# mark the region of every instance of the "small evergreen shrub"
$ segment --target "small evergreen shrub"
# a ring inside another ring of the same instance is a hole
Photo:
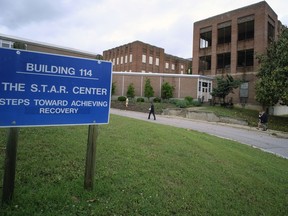
[[[187,108],[189,104],[189,101],[185,100],[179,100],[176,102],[176,106],[180,108]]]
[[[191,105],[194,106],[201,106],[202,104],[199,100],[195,100],[194,102],[193,100]]]
[[[119,96],[118,99],[118,101],[126,101],[126,97],[124,96]]]
[[[140,102],[144,102],[144,98],[140,98],[142,97],[136,99],[138,100],[135,101]]]
[[[156,96],[153,100],[153,102],[158,103],[162,102],[161,101],[161,98],[157,97]]]
[[[186,96],[185,99],[186,100],[190,103],[188,104],[192,104],[193,100],[193,97],[189,96]]]

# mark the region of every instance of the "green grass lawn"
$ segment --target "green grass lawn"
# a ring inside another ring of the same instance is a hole
[[[11,205],[5,205],[0,208],[0,215],[121,215],[250,215],[288,215],[288,160],[230,140],[222,139],[202,133],[184,129],[161,125],[119,116],[111,115],[109,124],[99,126],[99,134],[97,147],[96,170],[95,182],[93,191],[87,191],[83,190],[85,161],[88,126],[21,128],[19,135],[16,178],[14,196]],[[6,143],[7,129],[0,129],[0,163],[4,163],[4,153],[3,149]],[[3,166],[0,170],[1,186],[3,177]]]

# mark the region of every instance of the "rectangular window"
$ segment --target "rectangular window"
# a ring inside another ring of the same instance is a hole
[[[128,61],[128,57],[129,56],[125,55],[125,63],[129,62]]]
[[[217,54],[217,69],[230,68],[231,60],[231,53],[220,53],[222,54]]]
[[[153,64],[153,57],[151,56],[149,56],[149,64]]]
[[[157,66],[159,66],[159,58],[156,57],[155,64]]]
[[[121,56],[120,60],[120,64],[123,64],[123,56]]]
[[[238,41],[252,39],[254,38],[254,20],[251,20],[246,22],[240,23],[238,23]]]
[[[165,64],[165,68],[168,69],[169,69],[169,63],[167,61]]]
[[[203,56],[199,58],[199,71],[210,70],[211,70],[211,56]]]
[[[211,47],[212,43],[212,31],[208,31],[210,32],[205,32],[200,34],[200,49],[205,48]]]
[[[13,42],[9,41],[0,40],[0,47],[7,48],[13,48]]]
[[[237,66],[240,67],[253,66],[254,60],[254,50],[252,49],[248,49],[250,50],[246,50],[238,51],[237,53],[238,57],[237,58]]]
[[[172,71],[173,70],[175,70],[175,65],[173,63],[171,66]]]
[[[275,35],[275,28],[269,21],[268,24],[268,44],[269,44],[274,41]]]
[[[131,54],[130,53],[129,59],[130,63],[131,63],[133,59],[133,55]]]
[[[116,65],[120,64],[119,63],[119,57],[117,57],[116,60]]]
[[[245,82],[241,84],[240,87],[240,97],[245,98],[247,98],[249,94],[249,90],[248,92],[249,88],[249,83],[247,82]]]
[[[169,69],[169,63],[167,61],[165,64],[165,68],[168,69]]]
[[[146,55],[144,54],[142,54],[142,63],[146,63]]]
[[[226,26],[228,27],[219,28],[218,31],[218,38],[217,43],[219,44],[230,43],[231,41],[231,26]]]

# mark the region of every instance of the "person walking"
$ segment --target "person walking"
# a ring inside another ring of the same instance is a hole
[[[153,102],[151,102],[151,107],[150,105],[149,112],[148,119],[150,119],[150,115],[152,114],[154,118],[155,121],[156,119],[155,113],[154,106]]]
[[[263,128],[261,129],[264,131],[268,130],[267,129],[268,119],[267,113],[264,111],[263,111],[259,113],[259,120],[257,129]]]

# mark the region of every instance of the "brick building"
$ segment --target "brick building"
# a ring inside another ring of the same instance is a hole
[[[276,39],[279,31],[280,23],[278,20],[277,15],[265,1],[254,4],[212,17],[199,21],[194,23],[193,48],[193,73],[214,77],[216,76],[229,74],[236,78],[242,79],[246,81],[235,93],[230,95],[233,99],[233,103],[250,104],[257,104],[255,97],[255,85],[257,70],[259,64],[256,58],[257,54],[261,54],[265,53],[267,48],[272,40]]]
[[[186,59],[166,54],[163,48],[158,47],[139,41],[134,41],[134,42],[110,49],[103,52],[103,59],[113,62],[113,71],[130,72],[140,72],[163,73],[184,74],[188,74],[189,62],[191,65],[191,61]]]

